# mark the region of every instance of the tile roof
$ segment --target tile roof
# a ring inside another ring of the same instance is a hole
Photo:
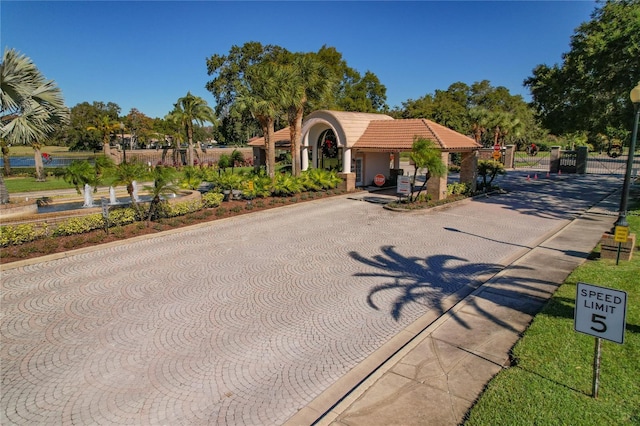
[[[290,147],[290,131],[288,126],[275,132],[274,133],[276,147],[281,148]],[[249,140],[248,145],[258,147],[265,147],[265,137],[254,137]]]
[[[347,143],[354,148],[364,150],[382,150],[386,151],[405,150],[410,150],[415,136],[426,138],[435,142],[444,151],[465,151],[482,147],[473,138],[468,137],[446,127],[426,119],[394,119],[386,115],[344,112],[336,111],[318,111],[317,118],[323,119],[329,116],[338,121],[345,130],[345,136],[358,139],[354,142]],[[274,133],[277,148],[290,147],[290,139],[289,126]],[[249,146],[263,147],[265,143],[264,137],[257,137],[249,141]]]
[[[475,149],[481,147],[474,139],[463,135],[446,127],[425,119],[399,119],[391,121],[372,121],[353,147],[359,149],[388,149],[410,150],[415,136],[433,140],[442,150],[451,151]]]

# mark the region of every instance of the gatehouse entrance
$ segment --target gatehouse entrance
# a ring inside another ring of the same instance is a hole
[[[336,136],[332,129],[327,129],[320,134],[317,142],[318,150],[318,168],[330,170],[335,170],[339,171],[342,170],[342,148],[339,147]]]

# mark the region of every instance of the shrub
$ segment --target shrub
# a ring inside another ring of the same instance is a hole
[[[21,224],[17,225],[0,226],[0,246],[4,247],[11,245],[17,245],[36,240],[45,236],[48,234],[48,229],[46,224],[37,227],[35,224]]]
[[[53,236],[62,236],[79,234],[104,227],[104,220],[101,213],[96,213],[85,216],[70,218],[57,225],[53,232]]]
[[[466,183],[455,183],[451,184],[447,184],[447,191],[448,195],[468,194],[470,192],[470,188],[468,184]]]
[[[202,201],[203,207],[207,208],[211,208],[218,207],[221,203],[224,197],[223,194],[215,192],[209,191],[202,196]]]

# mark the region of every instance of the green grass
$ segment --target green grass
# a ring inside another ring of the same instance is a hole
[[[37,182],[35,177],[5,177],[4,179],[7,189],[10,194],[14,193],[23,192],[41,191],[73,188],[73,185],[69,184],[62,179],[49,176],[45,182]]]
[[[640,255],[638,251],[630,262],[622,261],[616,267],[615,260],[596,259],[588,261],[573,272],[537,316],[513,350],[515,366],[501,372],[494,378],[470,413],[466,425],[535,425],[640,425],[640,277]],[[595,338],[573,331],[573,316],[577,282],[582,282],[626,291],[628,295],[625,340],[623,345],[603,340],[598,400],[592,397],[593,363]],[[640,216],[628,216],[631,231],[640,236]]]

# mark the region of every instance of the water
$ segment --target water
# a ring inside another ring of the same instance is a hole
[[[93,189],[89,184],[85,184],[84,189],[84,203],[82,207],[86,208],[93,207],[94,207],[93,198]]]

